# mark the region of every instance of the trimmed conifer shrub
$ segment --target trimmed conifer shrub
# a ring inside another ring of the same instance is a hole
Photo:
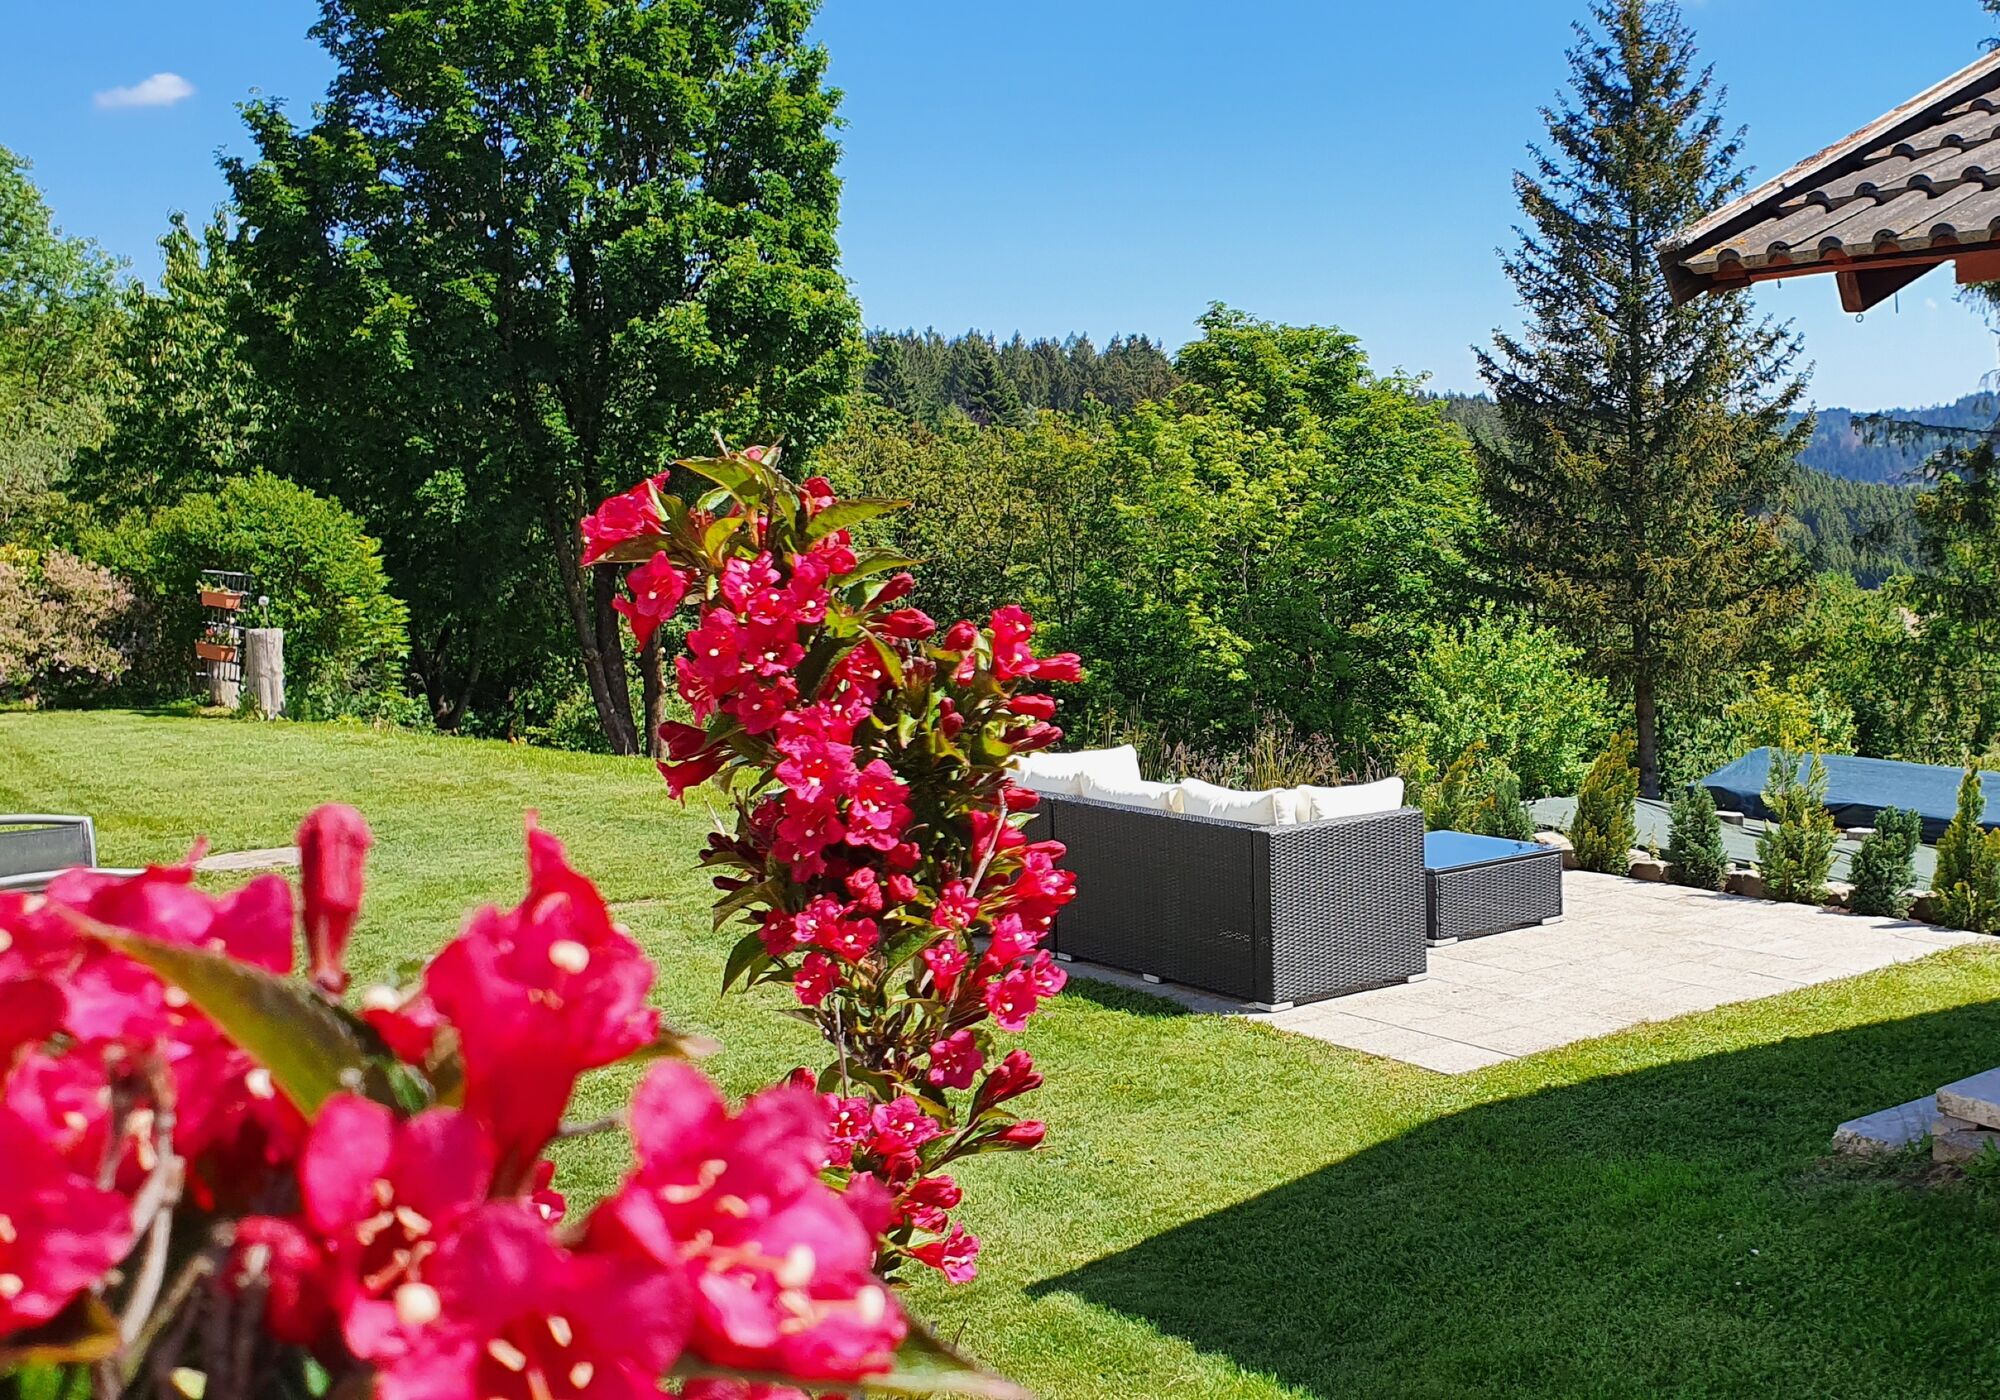
[[[1520,841],[1530,841],[1535,833],[1534,823],[1521,798],[1521,780],[1505,759],[1494,758],[1486,774],[1486,793],[1479,807],[1477,830],[1479,834]]]
[[[1947,926],[1979,932],[1993,932],[2000,928],[2000,833],[1988,833],[1979,826],[1984,807],[1981,773],[1969,767],[1960,785],[1956,815],[1939,841],[1935,881],[1937,919]]]
[[[1690,887],[1713,890],[1722,887],[1729,862],[1722,843],[1721,825],[1712,794],[1699,784],[1691,784],[1675,799],[1670,812],[1670,839],[1665,853],[1672,882]]]
[[[1823,762],[1814,753],[1801,776],[1801,755],[1778,747],[1772,751],[1763,801],[1773,816],[1757,842],[1758,862],[1767,897],[1777,901],[1817,904],[1823,901],[1837,835],[1832,819],[1823,802],[1828,779]]]
[[[1630,871],[1630,853],[1637,839],[1633,812],[1638,788],[1634,734],[1628,730],[1619,732],[1592,766],[1578,791],[1576,811],[1568,834],[1580,869],[1623,875]]]
[[[1851,906],[1859,914],[1900,918],[1908,913],[1912,900],[1909,891],[1914,879],[1914,854],[1921,838],[1921,819],[1917,813],[1891,807],[1883,809],[1876,818],[1874,829],[1865,839],[1851,862],[1853,890]]]

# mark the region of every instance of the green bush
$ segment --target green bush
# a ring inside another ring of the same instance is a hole
[[[1485,776],[1486,793],[1478,806],[1475,829],[1479,834],[1520,841],[1532,840],[1536,829],[1521,796],[1521,781],[1504,759],[1496,759],[1487,768]]]
[[[1579,788],[1575,815],[1569,833],[1580,869],[1622,875],[1630,871],[1630,853],[1637,839],[1633,813],[1638,789],[1634,734],[1627,729],[1616,734],[1608,747],[1594,762]]]
[[[149,515],[135,512],[84,542],[92,557],[130,579],[148,615],[145,653],[135,666],[142,684],[158,694],[184,693],[203,616],[197,597],[202,569],[247,571],[270,602],[268,609],[246,608],[247,621],[284,628],[289,710],[320,717],[368,711],[370,698],[400,694],[407,646],[407,609],[390,593],[377,542],[366,535],[360,520],[337,503],[281,478],[260,473],[227,481],[217,493],[191,496]]]
[[[1665,855],[1673,882],[1689,887],[1714,890],[1722,886],[1729,862],[1723,847],[1721,824],[1712,794],[1699,784],[1689,784],[1676,799],[1670,809],[1670,836]]]
[[[1935,884],[1937,921],[1947,926],[1986,933],[2000,931],[2000,832],[1986,832],[1979,826],[1984,807],[1981,773],[1970,767],[1961,782],[1956,815],[1938,842]]]
[[[1914,880],[1914,854],[1921,840],[1921,818],[1914,812],[1887,807],[1878,814],[1873,832],[1866,837],[1851,863],[1853,889],[1852,908],[1860,914],[1901,918],[1908,912],[1911,902],[1908,892]]]
[[[60,704],[97,694],[123,674],[128,663],[123,646],[126,618],[132,602],[131,588],[109,571],[55,548],[39,551],[22,546],[0,545],[0,697],[16,697],[40,704]]]
[[[1591,755],[1609,731],[1605,686],[1582,669],[1582,654],[1547,629],[1489,614],[1458,626],[1433,632],[1418,657],[1404,708],[1392,720],[1388,737],[1392,750],[1407,757],[1420,753],[1440,768],[1477,741],[1516,774],[1522,795],[1532,798],[1572,792],[1585,771]]]
[[[1824,900],[1836,837],[1831,815],[1823,805],[1828,776],[1819,755],[1813,754],[1801,778],[1801,756],[1789,748],[1773,749],[1763,800],[1772,817],[1757,842],[1758,861],[1767,897],[1778,901],[1817,904]]]

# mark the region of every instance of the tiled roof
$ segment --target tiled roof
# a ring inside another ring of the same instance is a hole
[[[1677,235],[1660,249],[1677,300],[1685,300],[1713,285],[1729,286],[1776,275],[1779,268],[1845,271],[1888,265],[1909,270],[1895,279],[1900,286],[1925,269],[1912,264],[1912,255],[1928,254],[1927,265],[1984,246],[2000,247],[2000,53],[1995,53]]]

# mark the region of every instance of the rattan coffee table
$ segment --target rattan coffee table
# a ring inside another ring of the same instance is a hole
[[[1424,859],[1428,909],[1427,940],[1434,945],[1554,921],[1562,917],[1562,858],[1559,850],[1535,843],[1446,831],[1426,834]]]

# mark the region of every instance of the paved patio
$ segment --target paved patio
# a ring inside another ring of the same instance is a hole
[[[1428,978],[1268,1014],[1239,1003],[1081,963],[1067,964],[1073,973],[1164,994],[1197,1011],[1252,1016],[1283,1029],[1449,1074],[1462,1073],[1620,1029],[1885,968],[1982,937],[1910,922],[1873,918],[1571,871],[1564,876],[1565,919],[1560,923],[1492,935],[1430,950]]]

